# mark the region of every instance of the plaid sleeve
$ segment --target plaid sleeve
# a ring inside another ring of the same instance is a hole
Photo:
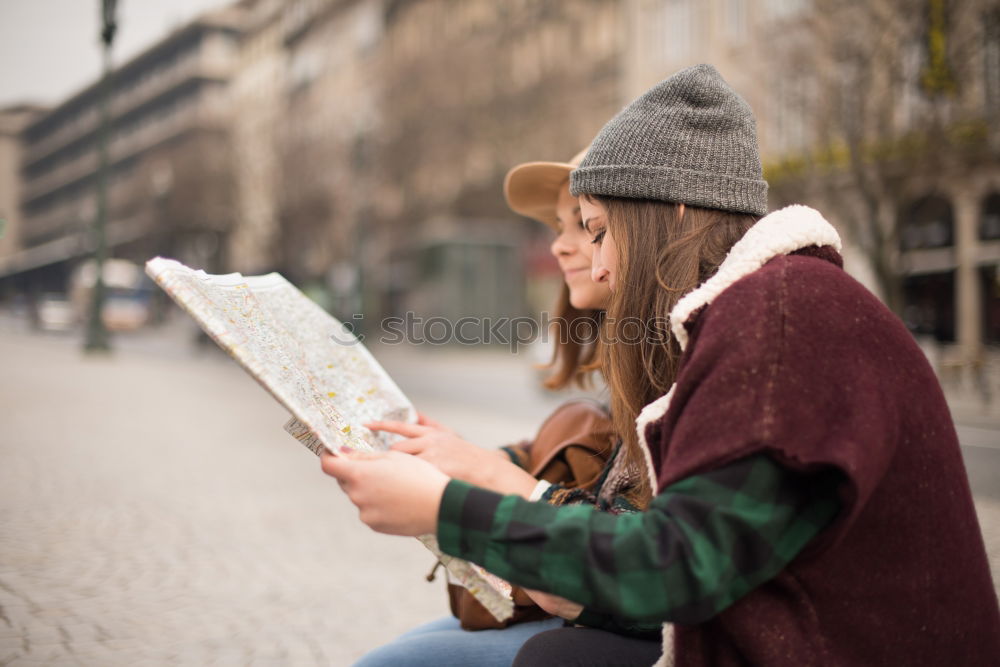
[[[607,475],[615,458],[619,452],[617,447],[597,483],[591,487],[576,487],[570,488],[557,484],[550,485],[541,496],[541,500],[553,505],[584,504],[592,505],[596,510],[616,514],[640,511],[627,495],[628,488],[616,489],[619,493],[601,494],[601,488],[606,482]],[[599,613],[586,608],[574,622],[579,625],[600,629],[622,635],[644,638],[659,636],[662,630],[662,623],[654,621],[641,622]]]
[[[839,506],[835,496],[841,473],[831,470],[805,474],[789,471],[762,454],[675,483],[656,496],[647,511],[614,515],[586,505],[553,506],[546,503],[532,503],[516,496],[504,496],[454,480],[446,487],[439,512],[438,539],[443,552],[478,563],[491,572],[515,584],[552,593],[580,603],[595,620],[604,615],[635,621],[701,622],[717,614],[758,585],[776,575],[834,518]]]

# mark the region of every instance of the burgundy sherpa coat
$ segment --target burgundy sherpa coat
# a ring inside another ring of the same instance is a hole
[[[832,465],[844,474],[839,517],[782,572],[709,621],[695,626],[665,626],[662,664],[795,666],[874,665],[946,667],[1000,665],[1000,614],[952,419],[933,371],[902,322],[841,268],[839,236],[815,210],[796,205],[764,217],[739,241],[715,276],[682,299],[671,314],[672,329],[685,349],[676,382],[670,393],[645,408],[636,423],[659,487],[755,453],[766,453],[790,468],[806,471]]]

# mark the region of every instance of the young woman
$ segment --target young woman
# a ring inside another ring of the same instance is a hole
[[[768,215],[752,111],[710,65],[680,71],[635,100],[604,127],[570,181],[597,249],[592,276],[613,290],[607,318],[618,340],[609,345],[606,366],[616,420],[635,420],[634,452],[647,461],[656,495],[643,513],[614,516],[575,507],[553,507],[487,491],[448,477],[426,462],[398,454],[323,458],[324,471],[338,478],[366,522],[379,531],[410,535],[435,530],[443,551],[476,562],[516,584],[550,593],[564,618],[602,612],[642,620],[676,621],[674,633],[664,633],[663,665],[991,665],[1000,653],[1000,615],[954,428],[933,371],[901,322],[841,268],[839,236],[817,211],[796,205]],[[598,631],[564,628],[538,634],[523,646],[514,664],[617,664],[601,655],[602,647],[634,642]],[[637,321],[647,325],[639,339],[626,329]]]
[[[518,165],[508,173],[503,191],[512,210],[550,226],[556,235],[550,246],[565,279],[556,307],[553,329],[554,351],[551,375],[544,384],[551,389],[560,389],[572,384],[587,386],[591,372],[598,370],[599,330],[610,293],[607,285],[590,280],[593,246],[583,228],[578,200],[569,193],[569,174],[583,156],[583,152],[568,163],[535,162]],[[645,488],[626,475],[609,476],[602,473],[602,459],[582,447],[569,464],[577,478],[572,485],[543,483],[526,472],[532,454],[530,446],[518,445],[501,449],[501,456],[468,443],[439,424],[423,417],[417,426],[397,424],[372,424],[412,436],[398,448],[434,463],[450,475],[502,493],[512,493],[554,504],[582,503],[596,505],[609,512],[637,511],[645,502]],[[378,665],[509,665],[522,644],[534,634],[564,625],[559,617],[517,623],[503,628],[465,631],[453,616],[428,623],[367,654],[357,663],[357,667],[374,667]],[[624,624],[617,630],[634,635],[650,634],[660,628],[650,624]],[[587,424],[595,423],[586,409],[576,409],[569,417],[578,416]],[[585,483],[599,477],[601,486]],[[608,436],[605,427],[597,438]]]

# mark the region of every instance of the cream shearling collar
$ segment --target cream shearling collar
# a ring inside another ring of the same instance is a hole
[[[839,235],[817,210],[801,205],[792,205],[772,213],[759,220],[732,248],[716,273],[709,279],[680,299],[670,313],[671,328],[683,351],[688,341],[688,333],[685,324],[696,311],[708,305],[731,285],[760,268],[773,258],[813,246],[829,246],[840,252],[842,245]],[[637,435],[644,454],[653,488],[656,489],[656,475],[645,433],[647,427],[668,412],[673,391],[672,387],[665,395],[645,406],[636,419]]]
[[[756,271],[773,258],[812,246],[829,246],[840,252],[842,248],[840,236],[830,223],[816,210],[802,205],[792,205],[767,215],[750,228],[732,248],[716,273],[709,279],[680,299],[670,313],[671,330],[684,350],[688,341],[688,333],[684,325],[696,310],[708,305],[727,288],[740,279]]]

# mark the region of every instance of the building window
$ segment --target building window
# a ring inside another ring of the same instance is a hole
[[[988,110],[995,111],[1000,109],[1000,10],[994,10],[984,15],[983,26],[984,41],[983,46],[984,101]]]
[[[726,35],[730,38],[741,40],[745,38],[747,33],[747,15],[746,0],[726,0],[725,9],[725,23]]]
[[[1000,345],[1000,267],[993,265],[980,268],[980,277],[982,285],[983,331],[983,339],[986,344],[995,345]]]
[[[926,51],[923,39],[918,37],[912,37],[905,40],[900,49],[901,57],[900,62],[901,70],[899,79],[896,84],[898,102],[895,106],[898,127],[902,130],[909,130],[919,123],[925,112],[925,101],[921,85],[921,72],[925,69]]]
[[[354,39],[359,53],[366,55],[372,53],[380,40],[383,28],[381,23],[382,17],[381,13],[375,4],[360,6],[353,25]]]
[[[905,277],[903,283],[903,295],[904,301],[903,320],[907,327],[914,335],[931,337],[938,342],[955,342],[954,290],[954,271]]]
[[[983,203],[980,219],[979,232],[979,238],[982,240],[1000,240],[1000,192],[995,192],[987,196]]]
[[[793,153],[805,149],[807,144],[807,129],[806,124],[808,100],[810,93],[810,82],[794,73],[778,77],[773,86],[772,111],[770,121],[775,132],[773,149],[782,154]]]
[[[303,49],[296,52],[291,55],[289,69],[290,88],[293,93],[307,89],[320,74],[323,66],[321,57],[313,50]]]
[[[907,208],[899,221],[900,229],[900,246],[902,251],[953,246],[954,231],[952,207],[949,201],[941,196],[929,195],[915,202]]]
[[[693,49],[691,41],[694,30],[694,11],[691,0],[664,0],[661,7],[659,24],[660,36],[663,40],[662,53],[666,62],[673,62],[687,58]],[[656,25],[655,21],[650,25]]]
[[[805,9],[807,0],[767,0],[766,5],[766,10],[771,19],[781,19],[798,13]]]

